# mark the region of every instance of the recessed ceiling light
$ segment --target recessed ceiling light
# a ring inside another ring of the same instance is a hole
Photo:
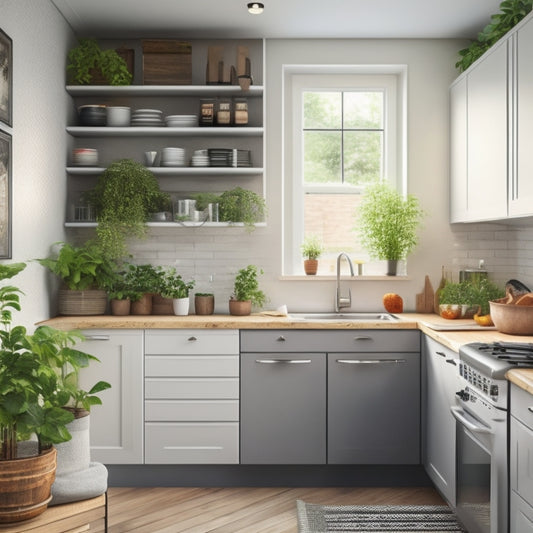
[[[253,3],[248,3],[247,6],[249,13],[254,14],[254,15],[263,13],[264,8],[264,4],[263,3],[255,2],[251,2]]]

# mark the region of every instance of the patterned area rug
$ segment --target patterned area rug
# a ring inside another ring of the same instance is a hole
[[[446,506],[326,506],[311,504],[298,500],[297,504],[299,533],[357,532],[361,533],[400,532],[466,532],[459,522],[451,509]]]

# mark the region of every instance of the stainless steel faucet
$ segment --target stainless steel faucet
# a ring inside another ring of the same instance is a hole
[[[348,289],[348,296],[342,296],[340,286],[340,270],[341,260],[343,256],[348,262],[350,268],[351,276],[354,277],[354,268],[351,260],[345,252],[341,252],[337,258],[337,278],[336,285],[335,308],[335,312],[339,312],[341,308],[350,307],[351,305],[351,291],[352,290]]]

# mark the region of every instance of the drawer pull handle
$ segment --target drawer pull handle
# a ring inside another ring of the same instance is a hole
[[[442,357],[446,357],[445,353],[441,352],[442,351],[437,351],[436,354]]]
[[[533,407],[528,407],[528,411],[532,413],[533,413]]]
[[[369,336],[356,336],[355,338],[354,336],[354,341],[369,341],[373,340],[373,338]]]
[[[310,364],[312,360],[308,359],[257,359],[255,362],[259,364]]]
[[[453,359],[446,359],[446,363],[450,364],[454,366],[457,366],[457,364],[455,360]]]
[[[192,342],[197,341],[197,338],[194,336],[192,336],[188,338],[188,341]]]
[[[337,359],[336,362],[340,364],[397,364],[406,363],[406,359],[373,359],[369,360],[353,359]]]
[[[285,342],[286,340],[286,338],[283,335],[279,336],[276,340],[279,342]]]
[[[85,335],[86,340],[102,341],[106,341],[110,340],[110,336],[108,335]]]

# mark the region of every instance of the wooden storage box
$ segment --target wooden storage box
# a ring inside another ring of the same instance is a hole
[[[192,47],[191,43],[182,41],[164,39],[162,40],[143,40],[142,44],[143,52],[143,84],[148,85],[190,85],[192,82]]]

